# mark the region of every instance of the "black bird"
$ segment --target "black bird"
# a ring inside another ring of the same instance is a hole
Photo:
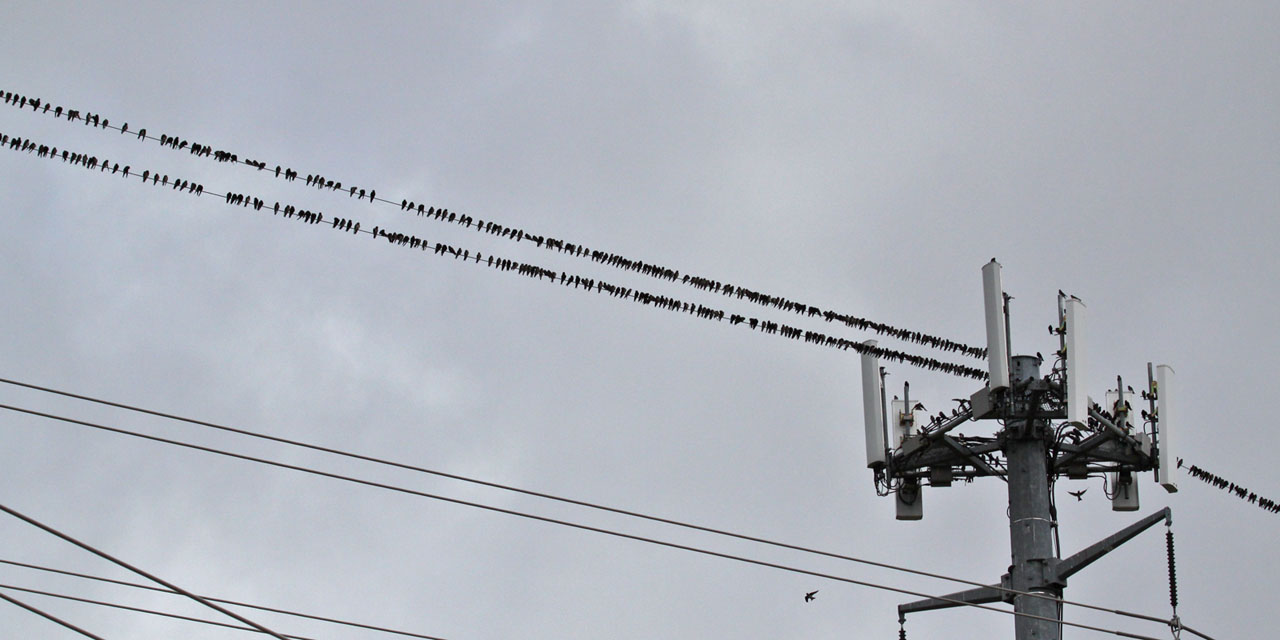
[[[1076,497],[1077,501],[1082,501],[1082,496],[1086,493],[1087,489],[1085,489],[1078,491],[1069,491],[1068,493],[1074,497]]]
[[[816,591],[805,593],[805,602],[809,602],[815,599],[818,590],[814,590]]]

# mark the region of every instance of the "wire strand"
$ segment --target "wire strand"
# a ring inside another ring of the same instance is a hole
[[[763,306],[772,306],[801,314],[821,315],[829,321],[838,320],[852,328],[867,330],[917,344],[981,359],[986,358],[986,350],[921,332],[901,329],[848,314],[822,310],[812,305],[792,301],[786,298],[723,284],[717,279],[685,275],[681,279],[678,271],[611,253],[587,249],[581,244],[532,234],[491,222],[485,229],[476,223],[475,230],[501,236],[516,241],[538,238],[539,247],[545,244],[548,249],[566,251],[577,257],[588,257],[594,261],[664,280],[680,281],[696,288],[739,297]],[[250,167],[260,171],[266,170],[267,163],[246,158],[242,160],[238,154],[187,141],[177,136],[151,136],[142,128],[136,129],[138,139],[157,142],[163,147],[179,151],[189,149],[192,155]],[[324,190],[343,191],[341,183],[316,175],[307,175],[306,184]],[[126,132],[128,125],[114,126],[87,111],[83,122],[97,128]],[[416,209],[405,198],[399,204],[390,199],[375,197],[376,190],[370,190],[369,200],[400,207],[402,211]],[[297,172],[277,166],[270,174],[290,182],[296,180]],[[439,219],[472,227],[473,217],[451,215],[446,219],[442,214]],[[28,104],[25,98],[8,93],[6,103],[21,109],[20,104]],[[67,111],[67,123],[80,120],[79,110]],[[46,103],[36,100],[33,111]],[[416,210],[421,217],[426,213],[420,205]],[[60,119],[62,107],[57,108],[55,119]],[[351,187],[349,193],[354,197],[357,187]],[[448,212],[447,207],[431,210]],[[360,188],[360,197],[364,198],[365,190]]]
[[[881,584],[746,557],[564,520],[470,501],[307,467],[271,460],[137,432],[29,409],[0,404],[2,409],[143,439],[305,473],[445,502],[616,537],[784,571],[923,598],[933,599],[957,605],[1058,623],[1058,620],[1021,612],[1005,610],[948,597],[933,595]],[[1064,625],[1141,640],[1160,640],[1155,638],[1078,623],[1063,622]],[[0,504],[0,509],[9,510]]]
[[[491,254],[485,266],[555,284],[559,276],[559,284],[619,297],[644,305],[687,314],[706,320],[721,322],[727,318],[723,310],[638,290],[513,260],[498,258]],[[987,373],[980,369],[920,356],[802,329],[781,323],[731,314],[728,318],[729,326],[741,325],[764,334],[775,335],[840,350],[851,350],[926,369],[979,380],[986,379]],[[433,244],[412,235],[389,231],[376,226],[371,231],[350,219],[330,217],[330,229],[356,234],[365,233],[399,246],[425,251],[432,248],[434,255],[459,257],[466,263],[481,265],[481,253],[437,243]],[[7,149],[36,152],[38,158],[60,159],[67,163],[102,172],[109,170],[114,174],[120,171],[118,162],[109,168],[110,161],[64,149],[59,157],[56,148],[26,139],[0,134],[0,145],[8,138]],[[223,198],[227,204],[256,211],[267,211],[308,224],[324,222],[324,214],[277,203],[268,208],[264,199],[230,191],[220,195],[210,190],[209,195]],[[205,195],[204,185],[176,177],[172,181],[173,189],[195,196]],[[151,175],[152,185],[160,184],[161,173]],[[145,170],[140,176],[145,184],[151,171]],[[123,172],[126,179],[130,177],[131,166],[125,166]],[[163,185],[169,187],[169,175],[163,174]]]
[[[21,513],[5,505],[0,504],[0,510],[12,516],[98,556],[168,588],[225,615],[259,630],[264,633],[283,640],[283,636],[263,626],[189,592],[173,584],[144,571],[74,538],[50,526]]]
[[[522,488],[366,455],[163,412],[0,377],[1,383],[199,426],[391,467],[430,475],[626,516],[786,549],[972,586],[991,588],[1010,595],[1027,596],[1133,618],[1162,623],[1168,621],[1157,617],[1068,600],[1037,592],[1022,591],[900,566],[878,561],[797,545],[687,522]]]
[[[324,622],[426,640],[446,640],[439,637],[383,627],[283,609],[251,604],[227,599],[206,596],[201,597],[214,602],[314,620]],[[4,559],[0,559],[0,563],[29,569],[52,573],[146,590],[177,595],[182,595],[166,589],[149,585],[70,571]]]
[[[173,613],[92,599],[6,584],[0,584],[0,589],[8,589],[43,596],[141,613],[233,629],[258,633],[265,633],[256,628]],[[316,639],[303,636],[284,634],[283,637],[292,640],[314,640]]]
[[[84,636],[98,640],[104,640],[104,638],[83,629],[44,611],[8,595],[0,592],[0,598],[22,608],[41,616],[62,626],[77,632]]]

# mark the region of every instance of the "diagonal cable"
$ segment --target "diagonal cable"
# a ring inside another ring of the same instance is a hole
[[[38,411],[0,404],[2,409],[162,443],[352,483],[484,510],[621,538],[779,570],[918,597],[925,598],[1012,615],[1053,622],[1119,636],[1144,640],[1160,640],[1151,637],[1077,623],[1067,622],[1017,611],[1011,611],[965,601],[946,596],[937,596],[891,586],[726,553],[565,520],[470,501],[355,477],[175,440]],[[10,511],[1,505],[0,509]]]
[[[50,526],[21,513],[5,505],[0,504],[0,510],[12,516],[94,554],[172,590],[262,632],[282,640],[283,636],[263,626],[162,579],[131,565]]]

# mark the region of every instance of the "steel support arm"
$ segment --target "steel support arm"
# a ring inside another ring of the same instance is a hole
[[[965,459],[971,465],[988,475],[996,476],[1002,475],[989,465],[983,460],[973,451],[960,443],[949,435],[942,435],[941,441]]]
[[[907,614],[974,604],[985,604],[1003,601],[1006,592],[997,586],[985,586],[958,592],[936,598],[929,598],[897,606],[900,619]]]
[[[1148,516],[1067,558],[1059,562],[1056,567],[1056,575],[1059,581],[1065,582],[1067,578],[1157,523],[1161,521],[1171,522],[1171,510],[1167,507],[1160,511]]]

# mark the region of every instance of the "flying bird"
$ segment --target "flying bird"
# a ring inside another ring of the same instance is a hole
[[[809,602],[815,599],[818,590],[814,590],[816,591],[805,593],[805,602]]]
[[[1086,493],[1087,489],[1084,489],[1079,491],[1069,491],[1068,493],[1077,499],[1077,501],[1082,501],[1082,496]]]

